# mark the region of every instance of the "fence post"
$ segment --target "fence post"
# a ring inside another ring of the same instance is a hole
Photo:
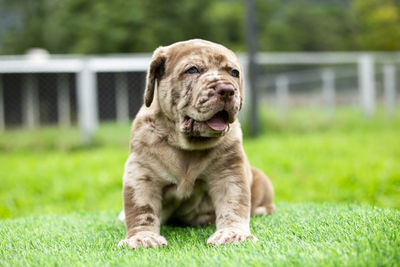
[[[125,123],[129,121],[129,108],[128,87],[128,74],[126,73],[116,73],[115,75],[116,89],[116,111],[117,121],[120,123]]]
[[[71,125],[70,101],[69,86],[68,74],[59,74],[58,77],[58,92],[57,96],[58,106],[58,120],[59,126],[63,127],[67,127]]]
[[[258,103],[258,86],[257,82],[258,70],[256,61],[257,47],[256,21],[255,1],[253,0],[245,0],[246,16],[246,39],[248,54],[248,72],[249,76],[248,83],[251,93],[250,120],[251,124],[250,131],[250,136],[255,137],[259,134],[259,130]]]
[[[86,145],[90,143],[94,133],[97,130],[98,124],[97,95],[96,90],[96,74],[89,67],[87,61],[83,67],[81,71],[77,75],[77,87],[78,117],[78,121],[82,134],[83,141]]]
[[[393,116],[395,112],[396,106],[396,79],[395,72],[396,70],[394,65],[390,64],[386,64],[383,68],[384,88],[384,103],[386,111],[388,116]]]
[[[5,121],[4,104],[4,99],[3,84],[2,77],[0,74],[0,133],[4,131],[5,127]]]
[[[288,108],[289,102],[289,80],[287,76],[285,75],[279,75],[276,79],[275,84],[276,82],[276,91],[277,101],[278,107],[280,111],[281,118],[285,119],[287,115]]]
[[[364,113],[367,117],[371,117],[375,112],[375,99],[376,95],[375,90],[375,83],[374,62],[374,58],[370,55],[365,54],[360,56],[358,60],[359,87],[361,104]]]
[[[23,123],[26,127],[30,128],[34,128],[37,126],[39,119],[39,104],[37,82],[37,76],[33,74],[29,73],[25,75],[23,91],[23,106],[22,104],[23,111]]]
[[[324,69],[322,74],[323,88],[323,100],[326,110],[327,115],[331,118],[334,114],[335,110],[335,74],[333,70],[329,69]]]
[[[239,58],[241,64],[243,68],[243,73],[242,75],[244,79],[244,97],[243,95],[244,100],[242,108],[238,115],[239,121],[243,123],[244,121],[248,120],[248,118],[249,112],[251,105],[250,101],[251,97],[251,93],[250,91],[249,84],[248,61],[248,57],[243,56]]]

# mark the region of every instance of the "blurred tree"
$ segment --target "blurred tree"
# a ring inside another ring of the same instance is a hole
[[[243,1],[239,0],[233,0],[231,1],[214,1],[208,12],[207,11],[206,19],[211,22],[210,37],[209,39],[211,40],[225,45],[236,51],[244,51],[245,47],[244,34],[244,16]]]
[[[358,48],[364,50],[400,50],[400,0],[355,0],[352,5],[354,12],[354,17],[357,29],[357,36],[356,40]]]
[[[321,3],[317,4],[311,1],[300,0],[287,2],[286,5],[280,4],[270,5],[268,11],[260,13],[260,40],[261,46],[264,50],[281,51],[300,51],[347,50],[352,48],[349,36],[351,35],[351,27],[349,27],[349,22],[348,15],[343,4],[331,4],[330,0],[327,4]]]
[[[109,53],[148,52],[160,45],[166,45],[181,40],[192,38],[203,38],[218,42],[237,49],[243,49],[243,13],[240,1],[233,1],[215,2],[211,0],[179,0],[169,1],[161,0],[133,1],[115,0],[111,3],[107,0],[66,0],[62,1],[46,0],[35,0],[33,7],[27,7],[22,0],[17,0],[13,5],[7,5],[7,9],[19,15],[22,19],[18,22],[24,26],[19,28],[11,27],[4,36],[4,40],[1,53],[22,53],[31,46],[47,48],[51,53]]]
[[[45,0],[26,1],[22,0],[6,1],[8,0],[0,0],[0,5],[1,9],[0,14],[0,28],[2,28],[0,39],[1,51],[3,53],[20,53],[31,47],[41,47],[43,44],[42,31],[44,23],[42,19],[45,13],[44,6]]]
[[[45,47],[53,53],[98,53],[129,52],[141,49],[143,45],[137,42],[138,37],[145,19],[144,9],[140,1],[132,1],[116,0],[111,3],[105,0],[77,0],[55,1],[49,0],[47,4],[48,15],[46,21],[44,29],[45,35]]]
[[[192,38],[203,38],[223,44],[237,51],[244,51],[244,13],[243,0],[145,0],[111,0],[0,0],[0,54],[23,54],[29,47],[42,47],[53,53],[112,53],[149,52],[161,45],[167,45],[176,41]],[[300,51],[349,50],[394,50],[400,48],[400,0],[257,0],[257,10],[259,45],[260,51]]]

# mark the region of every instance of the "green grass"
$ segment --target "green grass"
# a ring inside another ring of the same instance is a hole
[[[347,202],[368,204],[400,209],[400,118],[386,119],[381,114],[369,121],[353,111],[340,111],[336,119],[332,121],[324,119],[319,113],[303,111],[294,113],[285,123],[276,119],[272,113],[264,113],[264,134],[256,139],[244,139],[244,146],[251,163],[265,171],[271,178],[275,187],[277,202]],[[40,131],[27,131],[17,130],[0,134],[0,218],[8,218],[47,213],[64,213],[76,210],[111,210],[121,208],[121,183],[124,163],[128,154],[129,125],[106,124],[101,126],[92,147],[84,148],[79,145],[79,132],[75,129],[60,131],[55,128],[46,128]]]
[[[117,211],[80,213],[74,213],[62,216],[58,215],[37,216],[11,220],[0,221],[0,266],[55,266],[59,265],[92,266],[108,266],[112,265],[129,266],[297,266],[391,266],[398,265],[400,261],[400,240],[399,231],[400,211],[375,207],[343,204],[288,204],[280,203],[276,212],[272,216],[252,218],[251,223],[252,232],[261,240],[256,244],[249,242],[239,246],[212,247],[206,246],[206,239],[215,231],[214,227],[194,228],[162,227],[161,234],[165,236],[169,243],[167,248],[131,250],[127,248],[119,249],[115,246],[124,235],[124,225],[116,220]]]
[[[244,138],[244,147],[251,163],[265,171],[270,177],[275,187],[278,210],[273,216],[251,219],[252,230],[261,241],[255,244],[218,248],[207,247],[204,243],[214,228],[186,228],[162,227],[162,234],[169,240],[169,247],[164,249],[142,250],[117,249],[116,244],[124,235],[124,226],[115,219],[122,205],[121,195],[123,164],[128,155],[129,125],[102,124],[91,147],[81,147],[79,132],[75,128],[61,130],[51,127],[34,130],[16,130],[0,133],[0,218],[9,220],[0,220],[0,266],[31,265],[39,266],[52,265],[150,265],[155,266],[232,265],[247,266],[282,265],[327,265],[342,266],[399,265],[400,259],[400,133],[400,116],[389,119],[380,114],[369,120],[364,119],[357,111],[339,110],[336,118],[328,120],[319,112],[307,110],[296,110],[285,120],[280,120],[271,110],[262,114],[262,135],[255,139]],[[244,122],[244,129],[249,128]]]

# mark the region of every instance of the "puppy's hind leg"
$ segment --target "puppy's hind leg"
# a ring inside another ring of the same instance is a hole
[[[274,192],[273,187],[271,182],[268,178],[264,173],[257,169],[252,167],[253,182],[251,186],[251,216],[258,215],[269,215],[275,210],[275,206],[273,202]]]

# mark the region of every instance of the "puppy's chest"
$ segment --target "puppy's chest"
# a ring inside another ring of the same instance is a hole
[[[178,224],[182,223],[186,225],[199,226],[198,218],[205,214],[213,214],[214,210],[211,200],[208,193],[209,190],[206,182],[198,178],[193,186],[191,193],[187,196],[183,198],[179,195],[176,185],[169,185],[164,188],[163,189],[162,206],[161,219],[163,224],[168,221],[173,224],[178,223]]]
[[[203,175],[211,166],[211,161],[206,152],[202,151],[177,151],[172,149],[170,150],[164,151],[156,155],[157,159],[157,163],[155,167],[157,174],[164,180],[169,183],[180,185],[182,182],[187,181],[194,184],[194,183],[198,177]]]

